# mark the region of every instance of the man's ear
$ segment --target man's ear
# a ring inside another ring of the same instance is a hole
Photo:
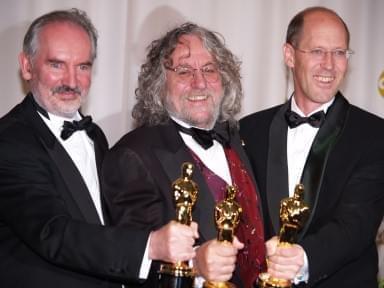
[[[22,51],[19,55],[19,64],[21,72],[21,74],[24,80],[28,81],[29,80],[32,78],[32,66],[30,58],[23,52]]]
[[[285,43],[283,47],[283,51],[284,59],[285,64],[290,68],[293,68],[295,64],[295,56],[294,58],[295,53],[294,48],[291,44],[287,43]]]

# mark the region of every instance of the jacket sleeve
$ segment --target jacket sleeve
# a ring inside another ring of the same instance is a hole
[[[379,225],[383,217],[384,209],[384,154],[382,137],[378,137],[373,141],[369,142],[369,149],[363,149],[351,156],[353,165],[346,165],[342,174],[333,170],[327,173],[333,173],[332,179],[338,175],[343,179],[335,179],[334,183],[325,183],[324,188],[330,187],[334,193],[320,191],[334,198],[339,197],[333,210],[334,212],[329,215],[320,215],[321,219],[325,219],[311,225],[311,230],[304,238],[301,243],[309,258],[309,267],[310,283],[315,283],[330,276],[341,268],[356,261],[376,252],[375,239]],[[372,267],[359,268],[377,270],[377,263],[371,263]],[[319,214],[327,211],[319,209]],[[330,181],[330,177],[324,181]]]
[[[0,224],[9,231],[9,237],[16,237],[18,245],[23,245],[40,257],[55,265],[75,271],[108,279],[125,281],[137,278],[149,233],[147,229],[137,229],[130,227],[108,227],[87,223],[76,214],[75,218],[73,211],[77,211],[74,202],[68,204],[68,197],[63,197],[63,193],[68,193],[67,189],[58,172],[38,138],[33,136],[31,131],[25,131],[17,134],[1,131],[0,136]]]

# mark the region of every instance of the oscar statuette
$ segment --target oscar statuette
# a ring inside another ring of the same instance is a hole
[[[176,221],[185,225],[190,225],[192,221],[192,210],[198,195],[198,188],[196,183],[192,180],[192,176],[194,167],[193,164],[187,162],[182,164],[181,169],[182,173],[181,177],[175,180],[172,184],[172,189],[176,210]],[[194,284],[195,271],[188,265],[188,261],[180,261],[176,263],[165,263],[161,265],[159,273],[159,288],[192,288]]]
[[[301,183],[295,186],[294,196],[282,199],[280,206],[280,221],[281,227],[279,233],[279,246],[289,246],[297,242],[298,233],[304,226],[309,216],[309,206],[304,203],[303,199],[304,191],[304,187]],[[259,288],[269,288],[273,287],[278,288],[288,288],[292,287],[291,280],[274,278],[267,273],[260,273],[258,282]]]
[[[233,241],[235,230],[239,223],[242,210],[239,204],[235,202],[236,188],[232,186],[228,185],[226,198],[222,201],[216,204],[215,209],[215,221],[218,232],[217,240],[224,245],[234,242]],[[229,282],[221,282],[205,281],[202,288],[236,288],[236,286]]]

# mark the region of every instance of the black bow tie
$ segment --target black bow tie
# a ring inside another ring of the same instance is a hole
[[[64,121],[63,128],[61,132],[61,138],[64,140],[68,139],[75,131],[84,130],[85,130],[87,134],[91,133],[94,128],[94,124],[93,124],[91,116],[87,116],[85,117],[79,121],[73,120],[75,121],[69,122],[71,121]]]
[[[220,128],[218,124],[214,129],[210,130],[206,130],[195,128],[196,127],[188,128],[184,127],[174,122],[178,130],[182,132],[192,136],[193,139],[205,149],[210,148],[213,144],[213,140],[217,141],[225,147],[228,147],[230,142],[230,137],[227,125],[223,125],[226,127],[221,127]]]
[[[325,115],[324,111],[320,111],[313,114],[308,117],[302,117],[296,113],[290,110],[289,110],[285,112],[285,117],[289,127],[294,128],[302,124],[307,123],[311,125],[313,127],[318,128],[321,126],[325,119]]]

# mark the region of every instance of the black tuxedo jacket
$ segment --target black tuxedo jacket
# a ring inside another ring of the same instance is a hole
[[[305,249],[309,262],[309,282],[307,287],[377,287],[377,252],[374,239],[384,212],[384,121],[379,118],[352,105],[339,93],[329,110],[324,123],[317,133],[306,161],[301,181],[305,188],[305,199],[311,210],[310,218],[299,236],[299,244]],[[290,101],[285,104],[250,115],[240,121],[240,132],[260,189],[262,200],[266,230],[269,237],[277,234],[279,230],[279,203],[281,199],[288,196],[287,145],[287,131],[288,127],[284,118],[284,112],[288,109]]]
[[[36,105],[30,93],[24,100],[0,120],[0,286],[10,288],[41,287],[72,288],[121,287],[118,283],[138,276],[138,270],[143,256],[148,233],[144,230],[132,230],[102,226],[86,185],[76,167],[63,147],[46,125],[36,111]],[[98,167],[107,148],[107,140],[98,126],[92,134]]]
[[[149,127],[144,126],[136,129],[127,134],[107,153],[103,165],[103,188],[110,207],[110,218],[113,224],[124,225],[133,225],[139,228],[156,229],[176,218],[171,186],[173,181],[181,176],[181,165],[185,162],[195,163],[187,147],[184,143],[173,123]],[[215,202],[202,174],[195,165],[193,177],[199,188],[198,198],[194,207],[192,219],[199,224],[199,243],[218,237],[214,222],[214,208]],[[242,148],[237,131],[231,131],[231,146],[238,154],[253,178],[250,165]],[[150,278],[144,287],[155,287],[156,273],[159,263],[153,263]],[[239,284],[238,279],[233,280]]]

